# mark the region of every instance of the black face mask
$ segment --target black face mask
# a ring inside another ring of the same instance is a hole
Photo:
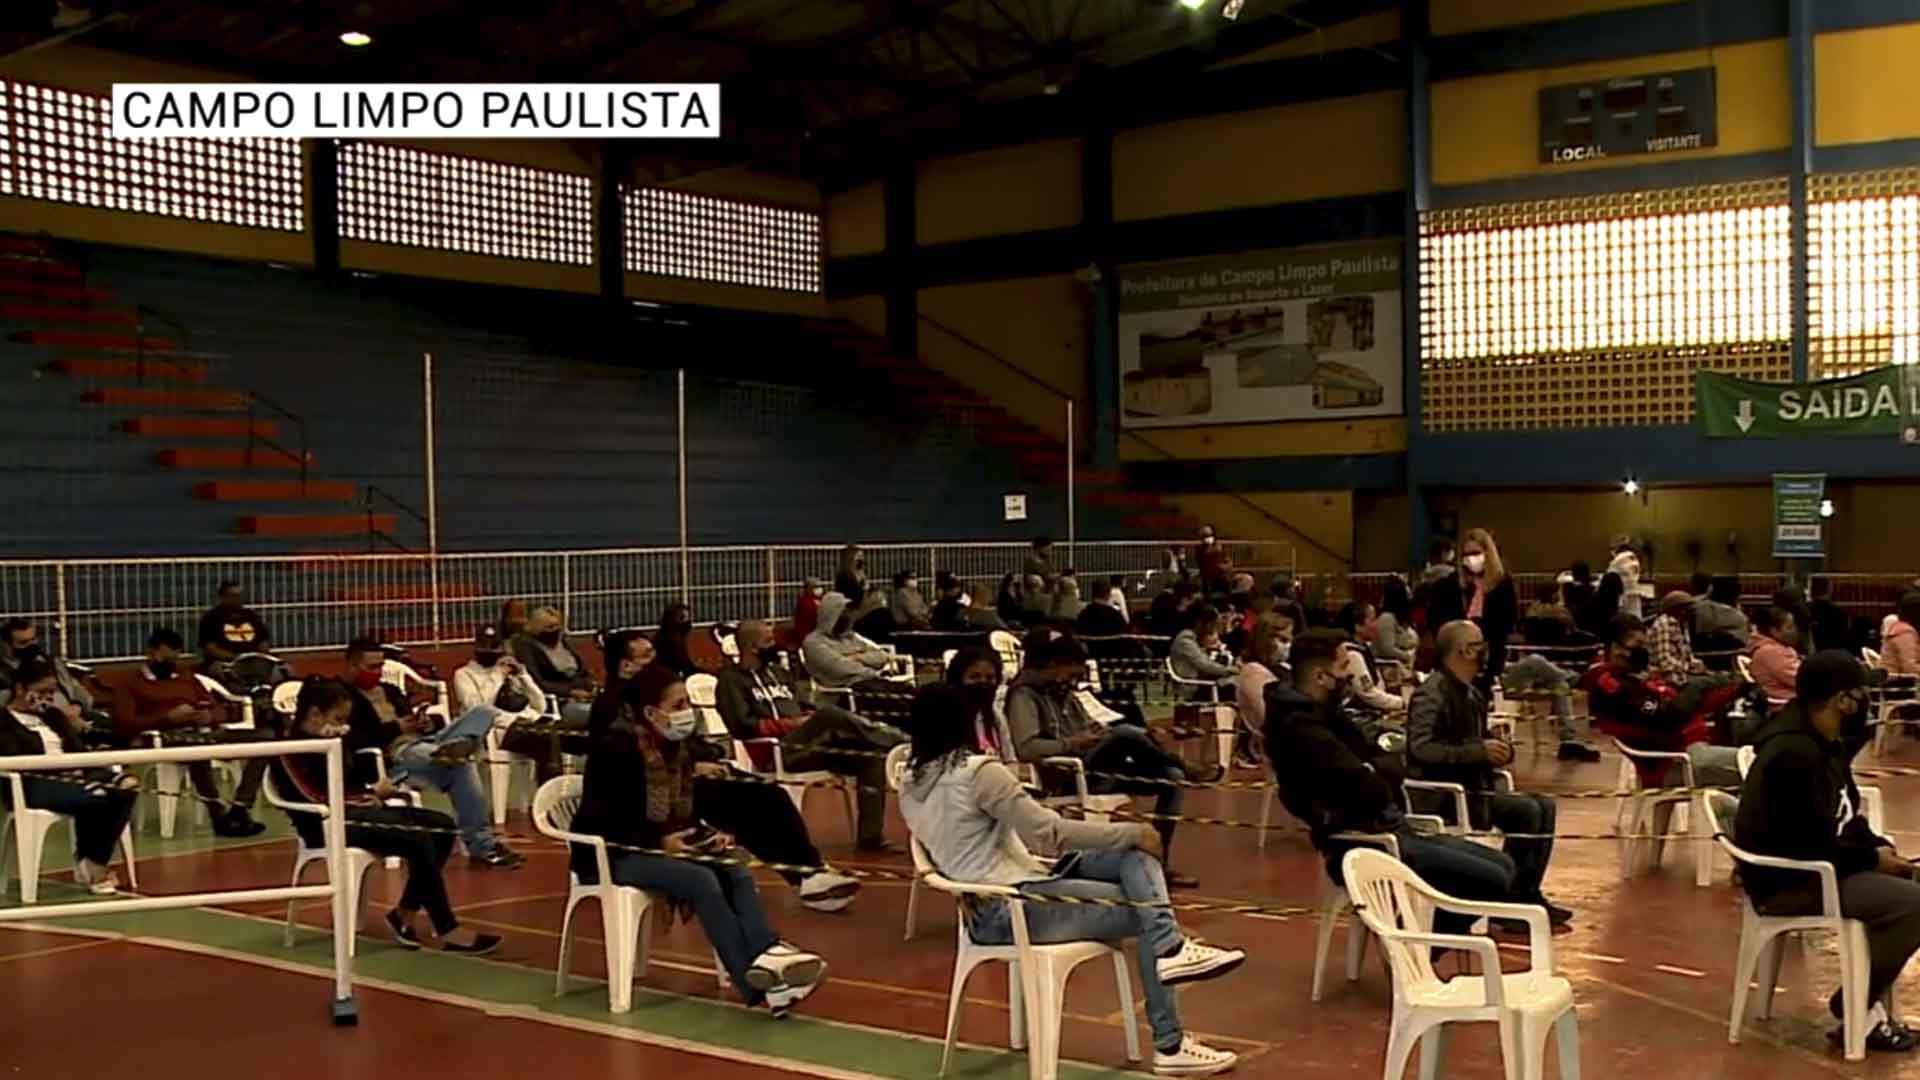
[[[24,646],[13,649],[13,655],[17,663],[24,664],[32,660],[38,659],[44,655],[44,648],[37,641]]]
[[[1842,712],[1840,728],[1842,736],[1851,739],[1860,739],[1866,737],[1868,730],[1866,703],[1862,700],[1855,698],[1856,706],[1853,712]]]
[[[756,654],[761,662],[761,663],[770,665],[776,661],[780,654],[780,649],[776,646],[766,646],[758,649]]]
[[[1629,670],[1637,675],[1646,672],[1650,666],[1650,650],[1644,646],[1630,651],[1627,660]]]
[[[991,684],[978,684],[970,683],[963,686],[963,693],[970,704],[977,708],[985,708],[991,706],[997,695],[997,687]]]
[[[155,660],[148,662],[147,667],[150,673],[157,679],[168,679],[173,677],[177,670],[177,662],[169,660]]]
[[[484,667],[490,667],[496,664],[502,658],[502,653],[491,651],[476,651],[475,656],[475,661]]]
[[[561,635],[560,631],[556,630],[537,635],[537,639],[543,644],[550,647],[558,645],[561,639]]]

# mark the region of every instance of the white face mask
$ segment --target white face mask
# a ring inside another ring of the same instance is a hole
[[[917,591],[919,587],[919,581],[916,579],[908,579],[903,586],[908,590]]]
[[[970,608],[973,602],[970,595],[963,593],[956,599],[958,606],[964,608]]]
[[[673,742],[681,741],[693,734],[697,725],[697,713],[690,708],[665,714],[666,725],[660,732],[663,738]]]
[[[1466,569],[1473,574],[1479,574],[1484,571],[1487,557],[1483,554],[1473,554],[1465,557],[1463,561]]]
[[[1290,654],[1290,641],[1280,641],[1275,645],[1274,653],[1276,661],[1281,663],[1285,663],[1289,660]]]

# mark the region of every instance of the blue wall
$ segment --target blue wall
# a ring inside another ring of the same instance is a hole
[[[215,354],[206,386],[254,390],[306,418],[316,477],[375,485],[425,510],[422,352],[435,355],[438,499],[443,549],[470,550],[672,544],[678,538],[674,367],[688,368],[689,518],[695,544],[1024,538],[1036,530],[1065,531],[1064,500],[1018,466],[1015,451],[983,445],[959,423],[907,409],[873,375],[853,368],[799,322],[745,314],[610,307],[594,298],[384,278],[325,280],[305,271],[139,252],[89,251],[89,284],[113,290],[112,306],[147,305],[189,329],[191,350]],[[42,371],[54,350],[0,343],[0,422],[30,450],[9,464],[11,511],[0,549],[10,555],[233,553],[351,547],[353,541],[273,541],[232,535],[232,520],[247,512],[347,512],[351,508],[197,502],[190,489],[214,474],[165,470],[151,463],[155,450],[191,441],[137,437],[113,431],[119,420],[157,410],[113,410],[78,402],[91,383]],[[999,520],[1002,493],[1028,491],[1031,521],[1010,527]],[[1125,536],[1117,516],[1090,509],[1079,523],[1084,536]],[[402,514],[398,536],[408,547],[425,548],[425,529]],[[148,333],[173,333],[151,315]]]

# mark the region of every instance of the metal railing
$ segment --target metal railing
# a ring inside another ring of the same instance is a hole
[[[383,504],[399,510],[416,521],[423,528],[431,530],[432,524],[427,516],[418,511],[391,492],[374,484],[369,483],[364,486],[362,503],[366,521],[367,544],[369,554],[375,553],[381,540],[399,552],[414,553],[416,549],[410,547],[388,532],[376,526],[377,507]]]
[[[247,442],[245,464],[249,472],[255,468],[256,445],[263,445],[285,458],[297,461],[300,475],[300,493],[307,495],[311,454],[307,423],[303,417],[255,391],[246,391],[247,407]],[[299,432],[299,449],[297,454],[274,439],[259,432],[257,416],[262,407],[293,423]]]
[[[506,600],[559,606],[575,630],[654,623],[665,606],[687,596],[701,622],[789,618],[806,579],[833,581],[842,549],[837,545],[750,545],[682,548],[675,547],[500,552],[0,561],[0,616],[24,616],[54,629],[64,655],[77,660],[112,662],[139,658],[152,628],[168,625],[190,636],[224,580],[240,582],[251,606],[268,624],[275,653],[333,649],[369,631],[389,643],[430,647],[469,641],[476,626],[494,621]],[[930,593],[936,571],[950,571],[970,583],[996,586],[1004,575],[1019,572],[1030,549],[1024,542],[947,543],[863,544],[870,581],[882,588],[897,570],[915,570]],[[1168,548],[1189,546],[1187,541],[1093,541],[1056,554],[1054,565],[1075,570],[1088,597],[1095,581],[1118,574],[1134,580],[1166,569]],[[1229,544],[1236,565],[1264,579],[1294,569],[1294,548],[1285,542],[1251,541]]]

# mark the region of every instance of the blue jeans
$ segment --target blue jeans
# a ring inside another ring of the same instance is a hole
[[[1439,891],[1461,899],[1490,902],[1527,902],[1515,894],[1516,868],[1513,859],[1504,853],[1463,838],[1418,833],[1404,824],[1396,833],[1402,861],[1425,881]],[[1436,910],[1434,924],[1436,933],[1463,933],[1476,920],[1471,916]]]
[[[1129,939],[1135,939],[1142,988],[1155,1047],[1165,1051],[1178,1047],[1183,1031],[1173,991],[1159,983],[1157,960],[1178,950],[1184,940],[1171,909],[1161,862],[1135,849],[1075,852],[1069,856],[1065,876],[1027,883],[1019,888],[1025,894],[1117,899],[1155,906],[1114,906],[1040,902],[1025,905],[1030,940],[1036,945],[1083,941],[1104,941],[1117,947]],[[969,930],[973,941],[983,945],[1005,946],[1014,942],[1010,909],[1001,901],[981,905]]]
[[[744,1001],[756,1005],[762,997],[745,980],[752,962],[780,939],[769,927],[754,881],[745,866],[709,864],[642,853],[626,853],[613,856],[610,867],[615,883],[661,893],[692,906],[710,943]],[[581,876],[583,882],[596,876],[592,870]],[[743,860],[745,852],[733,853]]]
[[[418,789],[444,791],[451,801],[463,841],[470,856],[484,856],[492,853],[497,842],[491,830],[488,801],[474,764],[442,765],[432,763],[432,755],[441,745],[461,739],[471,739],[484,745],[484,738],[499,714],[491,705],[481,705],[471,709],[441,731],[406,744],[393,755],[392,778],[397,783],[405,783]]]
[[[1572,676],[1539,653],[1530,653],[1505,667],[1500,677],[1503,687],[1510,691],[1547,690],[1556,691],[1552,701],[1560,738],[1564,743],[1577,740],[1577,729],[1573,719],[1571,698],[1568,692],[1572,683]]]
[[[22,776],[25,799],[29,807],[70,817],[76,856],[103,865],[110,864],[115,847],[132,814],[138,792],[112,787],[112,777],[89,775],[98,782],[92,786],[64,778],[47,777],[28,772]],[[10,805],[11,793],[0,785],[0,805]],[[26,872],[38,874],[37,867]]]

